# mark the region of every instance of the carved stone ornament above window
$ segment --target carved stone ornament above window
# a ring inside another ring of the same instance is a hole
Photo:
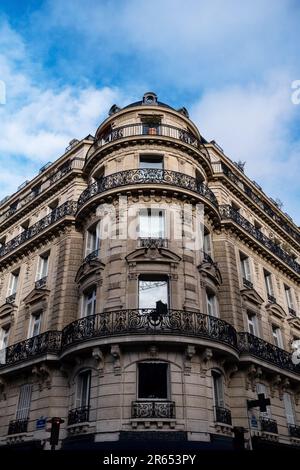
[[[269,303],[266,305],[266,309],[269,314],[273,316],[282,320],[286,319],[287,318],[287,314],[281,306],[276,303]]]
[[[4,303],[0,308],[0,320],[5,319],[5,320],[10,322],[11,324],[14,320],[14,315],[17,309],[17,306],[13,304]]]
[[[166,248],[138,248],[125,257],[127,263],[133,265],[137,263],[154,262],[160,263],[177,264],[180,262],[181,258],[176,254],[170,250]]]
[[[102,263],[99,259],[94,258],[89,260],[82,263],[76,275],[75,280],[76,283],[81,284],[85,282],[87,278],[94,276],[99,277],[100,273],[104,268],[106,264]]]
[[[250,304],[257,306],[261,306],[263,304],[264,300],[256,291],[256,290],[252,288],[252,289],[247,288],[241,290],[241,296],[244,304],[245,303],[247,307]]]
[[[217,263],[211,263],[204,260],[202,262],[198,267],[199,272],[205,277],[206,275],[215,284],[219,286],[222,284],[222,277],[219,269]]]

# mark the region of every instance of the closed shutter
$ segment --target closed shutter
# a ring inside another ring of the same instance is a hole
[[[295,418],[293,405],[292,400],[292,398],[290,394],[285,392],[283,396],[284,403],[286,416],[287,422],[288,424],[295,425]]]
[[[16,420],[23,420],[28,419],[29,415],[31,400],[32,390],[32,386],[31,384],[27,384],[20,387],[20,392],[17,410],[16,416]]]

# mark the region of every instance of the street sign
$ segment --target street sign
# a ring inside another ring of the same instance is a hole
[[[42,416],[36,421],[36,428],[37,430],[41,429],[45,429],[47,420],[48,419]]]

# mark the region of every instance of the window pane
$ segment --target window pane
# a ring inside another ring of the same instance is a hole
[[[165,234],[165,214],[163,210],[157,209],[144,209],[140,211],[139,225],[140,237],[145,238],[149,237],[152,238],[164,238]]]
[[[152,155],[147,155],[143,156],[140,156],[140,168],[143,169],[163,169],[163,158],[162,156]]]
[[[138,398],[155,398],[168,399],[167,374],[167,370],[168,364],[163,364],[143,363],[138,365]]]
[[[283,395],[285,410],[287,421],[288,425],[289,424],[295,425],[295,417],[293,404],[291,395],[290,394],[285,392]]]
[[[167,305],[169,304],[168,299],[168,279],[159,279],[159,278],[151,280],[147,280],[147,278],[139,278],[139,308],[143,309],[144,308],[156,308],[156,302],[160,301]]]
[[[224,397],[223,382],[223,378],[220,373],[219,375],[217,372],[213,372],[213,384],[214,396],[214,400],[215,406],[224,407]]]

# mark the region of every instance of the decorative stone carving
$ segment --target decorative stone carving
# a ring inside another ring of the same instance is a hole
[[[254,393],[256,390],[256,385],[261,378],[262,376],[262,369],[252,364],[248,369],[246,376],[246,387],[247,391],[249,388],[249,386]]]
[[[190,375],[192,366],[191,364],[191,360],[196,353],[196,349],[195,346],[191,345],[188,345],[185,350],[184,372],[185,375]]]
[[[32,374],[37,377],[39,386],[39,390],[42,391],[44,388],[51,389],[51,374],[49,369],[44,363],[39,366],[34,366],[32,370]]]
[[[114,360],[113,366],[115,375],[120,375],[121,373],[121,363],[120,361],[121,357],[121,353],[119,345],[112,345],[111,348],[111,355],[113,356]]]
[[[213,356],[213,352],[212,349],[209,348],[205,348],[205,349],[200,356],[201,363],[200,364],[200,375],[203,377],[205,377],[208,369],[209,369],[209,362]]]
[[[149,354],[150,357],[152,358],[156,358],[158,354],[158,347],[155,345],[151,345],[148,350]]]
[[[99,347],[95,347],[92,351],[92,356],[94,359],[97,365],[96,367],[98,371],[99,377],[102,377],[104,374],[104,366],[105,364],[103,352],[101,351]]]
[[[234,375],[238,370],[238,365],[236,364],[229,364],[225,369],[225,376],[226,386],[229,387],[230,385],[230,383]]]
[[[278,374],[276,374],[270,381],[270,393],[272,398],[274,398],[276,389],[278,389],[279,390],[282,379],[280,375]]]

